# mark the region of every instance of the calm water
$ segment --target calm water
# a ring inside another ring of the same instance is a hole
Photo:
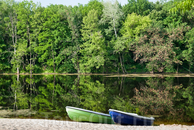
[[[133,112],[142,115],[151,116],[155,117],[154,125],[163,124],[172,124],[176,123],[181,124],[194,125],[194,77],[169,77],[158,76],[154,77],[114,76],[109,77],[105,75],[31,75],[20,75],[19,78],[15,75],[0,75],[0,117],[10,118],[39,118],[46,119],[69,120],[65,108],[67,106],[73,106],[100,112],[108,113],[108,109],[115,109],[128,112]]]

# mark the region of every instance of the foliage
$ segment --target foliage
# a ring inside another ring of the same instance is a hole
[[[103,8],[103,4],[98,0],[91,0],[88,2],[89,3],[84,6],[83,5],[83,9],[80,9],[82,13],[83,17],[88,15],[89,12],[94,9],[95,10],[97,11],[97,14],[99,18],[101,16],[103,12],[102,13]]]
[[[182,87],[178,86],[172,86],[172,82],[170,83],[167,79],[165,82],[165,80],[161,82],[159,78],[157,83],[157,78],[150,78],[146,81],[146,85],[141,87],[140,89],[135,88],[134,90],[135,92],[135,96],[130,100],[132,100],[134,104],[138,105],[141,112],[146,115],[147,114],[149,113],[155,115],[163,115],[168,114],[175,115],[176,113],[173,107],[174,106],[173,101],[176,96],[176,91]]]
[[[82,104],[84,108],[87,108],[94,111],[105,112],[105,107],[103,107],[106,103],[107,102],[106,97],[105,93],[104,95],[105,87],[104,89],[104,84],[100,83],[98,80],[94,81],[93,82],[90,76],[82,76],[80,80],[80,84],[79,85],[81,86],[79,86],[81,93],[80,100],[81,98],[81,106]]]
[[[146,62],[148,62],[147,67],[150,71],[154,72],[155,71],[162,72],[165,70],[173,70],[172,68],[174,63],[177,64],[182,64],[181,60],[176,57],[175,49],[178,49],[173,47],[176,41],[180,41],[184,39],[183,34],[190,28],[183,25],[168,31],[164,29],[160,26],[156,25],[158,27],[151,27],[145,31],[147,32],[142,36],[140,37],[138,42],[134,42],[134,44],[132,44],[132,48],[135,50],[134,53],[135,54],[134,59],[135,61],[139,60],[141,63]]]
[[[194,39],[194,29],[192,29],[186,33],[187,41],[186,48],[189,48],[183,51],[183,57],[184,57],[186,61],[188,61],[191,66],[194,64],[194,58],[193,60],[194,54],[193,56],[194,52],[193,54],[194,46],[194,41],[193,43]]]
[[[105,31],[107,35],[111,33],[112,34],[113,34],[112,31],[114,30],[115,37],[117,37],[118,27],[120,23],[119,21],[121,20],[123,13],[120,7],[119,6],[118,1],[115,0],[113,4],[111,1],[103,2],[104,7],[103,12],[102,18],[100,22],[103,24],[107,24],[106,23],[109,25],[108,29],[105,29]]]
[[[134,13],[136,13],[137,15],[141,15],[143,16],[148,15],[151,10],[152,12],[153,7],[153,3],[152,3],[147,0],[128,0],[128,2],[125,6],[124,4],[123,11],[126,16],[129,14]]]
[[[42,56],[38,59],[40,63],[44,63],[41,65],[46,66],[48,66],[50,70],[52,66],[53,67],[52,71],[57,72],[54,70],[58,70],[61,67],[60,64],[65,61],[65,56],[63,59],[62,55],[66,45],[66,39],[69,39],[69,32],[67,31],[71,31],[68,28],[67,21],[63,18],[59,16],[61,16],[58,11],[58,7],[53,5],[52,4],[49,8],[45,9],[43,13],[42,14],[42,19],[44,22],[41,28],[41,32],[38,37],[39,43],[38,47],[37,45],[35,49],[35,51]],[[59,70],[63,72],[66,68]]]
[[[124,23],[123,22],[123,26],[121,32],[123,36],[124,37],[128,39],[128,41],[129,41],[134,38],[137,40],[142,30],[143,32],[146,28],[147,27],[149,26],[152,21],[150,20],[148,16],[143,16],[145,17],[138,15],[137,15],[134,13],[130,14],[128,14],[128,15]]]
[[[192,0],[181,0],[183,1],[179,1],[174,3],[175,5],[175,7],[170,10],[170,12],[175,13],[178,11],[182,12],[180,13],[185,13],[186,11],[191,10],[194,5],[194,1]]]
[[[88,14],[88,16],[85,16],[83,19],[83,26],[81,31],[82,33],[84,43],[79,47],[81,47],[80,52],[83,56],[80,62],[81,63],[80,66],[81,72],[83,72],[90,73],[92,68],[94,67],[97,69],[104,65],[104,57],[105,53],[104,49],[105,49],[104,43],[104,39],[98,27],[98,21],[97,11],[93,10],[91,10]]]
[[[161,78],[157,77],[141,78],[133,77],[129,78],[123,77],[113,77],[113,78],[101,76],[71,75],[72,76],[48,75],[50,76],[42,75],[34,76],[21,76],[19,83],[17,80],[17,76],[2,76],[0,82],[1,88],[0,92],[1,96],[0,101],[1,109],[13,109],[15,103],[16,112],[24,109],[29,109],[30,113],[26,113],[28,118],[42,118],[57,119],[64,118],[67,114],[64,109],[67,106],[71,106],[107,113],[110,108],[128,112],[134,112],[143,115],[158,115],[163,117],[155,118],[158,120],[182,121],[193,121],[193,78],[187,78],[173,77]],[[32,114],[34,110],[36,114]]]
[[[193,97],[194,99],[193,94],[194,94],[193,83],[191,82],[187,88],[186,87],[183,93],[183,98],[186,98],[187,99],[185,107],[186,109],[186,113],[191,119],[188,120],[194,119],[194,114],[193,113],[194,109],[193,111],[194,104],[194,100]]]
[[[61,12],[67,20],[69,29],[70,29],[71,34],[71,38],[69,38],[67,42],[70,44],[67,44],[62,52],[62,55],[66,57],[66,62],[64,62],[65,66],[68,66],[68,68],[75,68],[65,72],[74,72],[74,70],[76,70],[78,74],[80,72],[79,63],[79,57],[80,59],[78,52],[79,54],[80,46],[81,42],[82,44],[81,36],[81,32],[80,32],[82,21],[82,17],[80,9],[83,7],[81,6],[77,7],[76,5],[74,8],[70,7],[64,8]]]
[[[61,5],[52,5],[44,7],[31,1],[25,1],[17,2],[13,0],[1,0],[0,7],[0,61],[1,72],[34,73],[44,72],[49,73],[55,72],[62,73],[80,73],[84,72],[91,73],[128,73],[140,71],[173,72],[185,72],[184,67],[189,66],[189,71],[193,72],[192,47],[192,28],[194,27],[193,20],[193,8],[183,14],[179,10],[175,13],[169,13],[169,10],[174,7],[172,0],[167,2],[163,1],[153,3],[146,0],[129,0],[126,5],[121,6],[117,0],[111,1],[90,0],[87,5],[80,5],[74,7]],[[152,40],[157,34],[162,41],[162,43],[157,42],[157,45],[150,44]],[[139,52],[147,49],[151,53]],[[162,63],[165,54],[168,58]],[[160,60],[153,59],[160,55]],[[183,31],[179,33],[175,33],[179,29]],[[170,51],[166,54],[165,47]],[[186,29],[186,25],[190,26],[190,29]],[[152,34],[148,34],[151,30]],[[174,1],[179,3],[179,0]],[[185,32],[191,29],[191,31]],[[143,36],[147,36],[147,39]]]

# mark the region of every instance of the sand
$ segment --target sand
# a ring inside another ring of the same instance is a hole
[[[109,124],[102,124],[88,123],[84,123],[68,121],[51,120],[41,119],[15,119],[3,118],[1,119],[0,120],[0,130],[194,130],[194,126],[178,125],[169,125],[151,126],[125,126]]]

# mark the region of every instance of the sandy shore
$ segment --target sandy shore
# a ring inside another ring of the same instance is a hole
[[[116,125],[102,124],[86,123],[82,123],[66,121],[51,120],[39,119],[7,119],[2,118],[1,120],[0,118],[0,130],[194,130],[194,126],[176,125],[169,125],[151,126],[126,126]]]

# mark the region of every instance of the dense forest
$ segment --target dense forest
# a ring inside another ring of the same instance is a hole
[[[13,0],[0,0],[0,73],[87,73],[121,73],[125,74],[130,73],[187,73],[194,72],[194,11],[192,7],[186,5],[187,10],[183,7],[176,9],[175,2],[179,2],[179,0],[169,1],[159,1],[155,3],[144,0],[128,0],[127,4],[122,6],[118,1],[108,1],[92,0],[86,5],[79,4],[78,6],[52,5],[44,7],[39,4],[32,1],[27,1],[17,2]],[[84,108],[92,110],[106,113],[109,108],[125,111],[139,113],[143,115],[159,115],[166,120],[194,121],[194,104],[193,100],[194,90],[193,78],[163,77],[158,78],[154,77],[140,78],[134,77],[130,78],[122,77],[110,77],[95,75],[90,76],[73,74],[71,76],[49,75],[19,75],[10,76],[0,75],[0,107],[17,110],[28,109],[37,111],[33,118],[38,118],[47,117],[43,112],[53,112],[54,116],[48,118],[59,118],[66,117],[64,109],[67,105]],[[0,111],[0,118],[2,116]]]
[[[27,1],[17,2],[13,0],[0,0],[0,73],[70,73],[131,73],[146,72],[150,73],[165,72],[175,73],[186,72],[193,72],[194,54],[194,15],[194,11],[192,8],[188,11],[181,13],[178,9],[176,13],[170,12],[177,0],[166,2],[162,1],[154,3],[147,0],[128,0],[127,4],[123,6],[117,1],[106,1],[92,0],[86,5],[79,4],[78,6],[52,5],[44,7],[31,1]]]

